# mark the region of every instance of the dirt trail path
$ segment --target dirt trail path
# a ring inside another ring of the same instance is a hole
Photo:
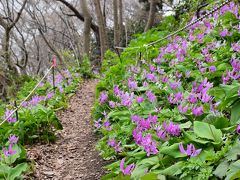
[[[33,179],[37,179],[41,180],[46,179],[67,180],[72,179],[91,180],[95,180],[100,178],[104,174],[104,170],[102,167],[107,164],[99,157],[95,147],[97,140],[96,134],[95,136],[91,124],[91,109],[94,101],[95,93],[96,80],[91,80],[89,81],[85,81],[81,86],[76,95],[71,98],[69,108],[66,110],[58,112],[58,116],[62,123],[64,128],[59,134],[59,138],[55,144],[43,145],[36,145],[30,149],[30,158],[34,159],[36,163],[35,167],[36,169]]]

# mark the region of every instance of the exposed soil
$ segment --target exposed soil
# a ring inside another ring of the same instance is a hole
[[[101,159],[95,149],[97,138],[93,132],[93,128],[91,124],[91,109],[93,105],[95,94],[95,88],[97,81],[95,80],[84,81],[75,96],[72,97],[69,103],[69,109],[58,112],[57,114],[62,123],[64,128],[58,135],[58,139],[55,144],[39,145],[35,145],[28,150],[28,154],[29,158],[35,161],[35,173],[29,178],[42,180],[46,179],[67,180],[71,179],[94,180],[99,179],[104,173],[103,167],[107,162]]]

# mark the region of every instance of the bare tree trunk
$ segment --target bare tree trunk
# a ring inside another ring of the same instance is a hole
[[[118,14],[119,16],[118,11],[118,0],[113,0],[113,7],[114,23],[114,46],[119,46],[120,38],[119,26],[118,19]]]
[[[120,43],[119,45],[122,46],[124,43],[124,37],[123,39],[124,32],[123,17],[123,5],[122,0],[119,0],[118,3],[118,8],[119,12],[118,19],[119,29]]]
[[[145,27],[144,32],[148,31],[151,27],[152,28],[154,22],[156,9],[157,1],[158,0],[149,0],[150,2],[150,9],[148,19],[147,25]]]
[[[60,2],[69,8],[75,15],[79,20],[84,21],[85,21],[85,17],[71,4],[65,0],[55,0]],[[101,46],[100,45],[100,38],[99,31],[100,31],[98,26],[92,22],[91,23],[91,28],[93,31],[96,38],[96,41],[97,45]]]
[[[95,0],[93,1],[94,3],[96,14],[97,19],[99,27],[101,48],[101,60],[103,60],[105,52],[108,46],[107,43],[107,38],[106,29],[104,21],[103,16],[101,9],[100,0]]]
[[[41,29],[40,28],[38,29],[44,41],[53,53],[55,53],[58,59],[59,59],[60,65],[60,66],[64,66],[62,67],[66,68],[66,64],[65,66],[63,59],[61,55],[55,48],[47,39]]]
[[[84,26],[84,55],[88,55],[86,56],[89,57],[90,45],[90,38],[91,24],[92,18],[90,14],[85,0],[81,0],[81,4],[84,17],[85,17]]]

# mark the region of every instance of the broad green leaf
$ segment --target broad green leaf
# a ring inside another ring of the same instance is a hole
[[[202,144],[206,144],[210,141],[209,140],[201,139],[199,139],[195,136],[197,135],[192,132],[183,132],[185,140],[189,142],[193,142],[191,141]]]
[[[240,142],[238,139],[237,141],[227,153],[226,155],[226,159],[229,161],[237,160],[237,159],[240,154]]]
[[[132,178],[135,179],[140,179],[140,177],[142,177],[146,172],[147,171],[149,170],[150,166],[149,164],[144,164],[140,165],[139,166],[137,165],[133,171],[131,175]]]
[[[176,143],[170,146],[162,147],[160,150],[161,153],[164,154],[169,155],[175,158],[183,157],[187,156],[186,155],[180,152],[179,147],[179,143]]]
[[[240,160],[239,160],[235,162],[231,164],[230,163],[229,170],[227,173],[227,175],[226,180],[230,180],[239,179],[240,177]]]
[[[26,163],[23,163],[19,164],[15,167],[11,169],[8,177],[9,180],[14,180],[15,178],[20,176],[23,172],[27,171],[28,167],[28,164]]]
[[[224,162],[220,163],[213,173],[214,175],[220,178],[224,178],[222,177],[226,176],[227,171],[229,166],[229,163],[226,161],[222,161]]]
[[[140,180],[154,180],[158,179],[158,177],[157,179],[158,175],[154,173],[148,173],[140,178],[142,179]]]
[[[183,129],[189,129],[190,128],[192,124],[191,121],[188,121],[188,122],[181,124],[180,123],[180,128]]]
[[[121,173],[116,177],[112,179],[115,180],[130,180],[131,176],[129,175],[126,176],[122,173]]]
[[[154,165],[159,163],[159,159],[158,156],[152,156],[154,157],[149,157],[142,160],[138,163],[137,162],[138,165],[145,164]]]
[[[231,112],[231,118],[230,121],[231,119],[231,124],[236,124],[240,122],[240,101],[236,102],[232,107]]]
[[[212,125],[204,122],[196,121],[194,123],[194,133],[199,137],[212,140],[216,142],[216,143],[220,143],[222,140],[222,134],[221,130],[214,128],[216,127]]]
[[[230,123],[228,119],[224,117],[218,116],[211,114],[207,115],[203,120],[204,122],[214,125],[217,129],[221,129],[226,128],[230,125]]]
[[[163,170],[161,170],[160,169],[159,174],[172,176],[180,174],[182,172],[181,170],[184,165],[184,162],[179,162],[177,163],[176,163],[173,165]]]

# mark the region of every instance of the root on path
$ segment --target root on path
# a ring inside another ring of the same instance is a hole
[[[64,129],[60,131],[58,136],[60,136],[57,141],[53,144],[41,145],[35,145],[29,149],[29,155],[31,160],[32,158],[35,162],[35,171],[33,176],[35,176],[30,179],[37,179],[42,180],[47,179],[66,180],[73,179],[94,180],[99,179],[104,173],[103,166],[107,164],[99,157],[98,153],[95,149],[97,138],[93,132],[93,128],[91,124],[91,109],[93,105],[95,96],[95,87],[98,81],[94,80],[90,80],[88,81],[84,81],[80,88],[77,92],[75,96],[72,97],[69,103],[69,109],[58,112],[58,117],[62,123]]]

